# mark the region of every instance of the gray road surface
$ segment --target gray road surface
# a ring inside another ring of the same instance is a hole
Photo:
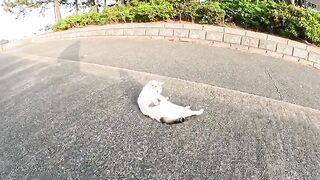
[[[23,177],[46,176],[75,179],[89,177],[161,179],[320,179],[320,90],[320,71],[307,67],[253,54],[247,54],[228,49],[207,47],[202,45],[145,40],[105,39],[92,39],[49,42],[34,44],[0,55],[0,179],[18,179]],[[204,108],[205,112],[202,116],[190,118],[187,122],[171,126],[163,125],[145,117],[140,113],[136,103],[136,99],[143,85],[150,79],[165,80],[164,92],[173,102],[184,105],[190,105],[195,109]]]

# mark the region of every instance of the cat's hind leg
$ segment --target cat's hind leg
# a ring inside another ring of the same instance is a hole
[[[155,105],[156,106],[160,104],[159,100],[155,98],[151,100],[154,106]]]
[[[193,115],[201,115],[204,111],[205,110],[201,109],[197,111],[192,111],[193,113]]]

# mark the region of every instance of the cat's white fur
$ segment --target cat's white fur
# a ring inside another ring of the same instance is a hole
[[[163,123],[172,124],[170,123],[182,122],[180,121],[185,119],[184,118],[196,115],[200,115],[203,113],[203,109],[202,109],[198,111],[192,111],[189,106],[184,107],[182,106],[177,105],[171,102],[165,97],[161,95],[163,82],[152,80],[147,83],[142,90],[138,98],[138,104],[140,109],[143,114],[150,117],[151,118]]]
[[[168,98],[161,95],[163,82],[152,80],[153,81],[149,81],[143,88],[138,98],[138,104],[141,111],[144,115],[148,115],[148,109],[150,106],[154,106],[159,105],[161,101],[167,101],[168,99]]]

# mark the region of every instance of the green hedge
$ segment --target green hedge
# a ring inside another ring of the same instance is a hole
[[[131,5],[119,5],[112,7],[107,7],[100,13],[92,11],[79,15],[70,16],[60,21],[52,26],[53,31],[58,31],[76,27],[81,27],[89,25],[98,25],[123,22],[152,22],[164,20],[181,20],[204,24],[213,24],[234,23],[242,27],[264,32],[268,32],[293,39],[302,39],[318,45],[320,44],[320,12],[301,8],[296,6],[286,4],[280,0],[267,0],[208,0],[204,3],[200,3],[196,0],[152,0],[143,2],[132,1]]]
[[[195,22],[202,24],[217,24],[222,23],[224,22],[225,12],[222,8],[221,10],[220,4],[217,2],[211,2],[209,1],[203,4],[196,5],[193,12],[193,16],[195,20]]]
[[[283,2],[267,1],[241,0],[223,0],[221,5],[226,12],[225,20],[228,22],[233,22],[240,26],[263,32],[267,32],[275,34],[293,39],[297,39],[306,40],[317,45],[320,45],[320,12],[312,10],[304,9],[300,7],[292,5],[289,5]]]

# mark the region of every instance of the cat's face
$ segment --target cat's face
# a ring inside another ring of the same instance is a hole
[[[155,91],[155,92],[160,94],[162,91],[162,86],[164,83],[165,82],[161,82],[154,80],[152,80],[148,82],[146,86],[150,89],[150,90]]]

